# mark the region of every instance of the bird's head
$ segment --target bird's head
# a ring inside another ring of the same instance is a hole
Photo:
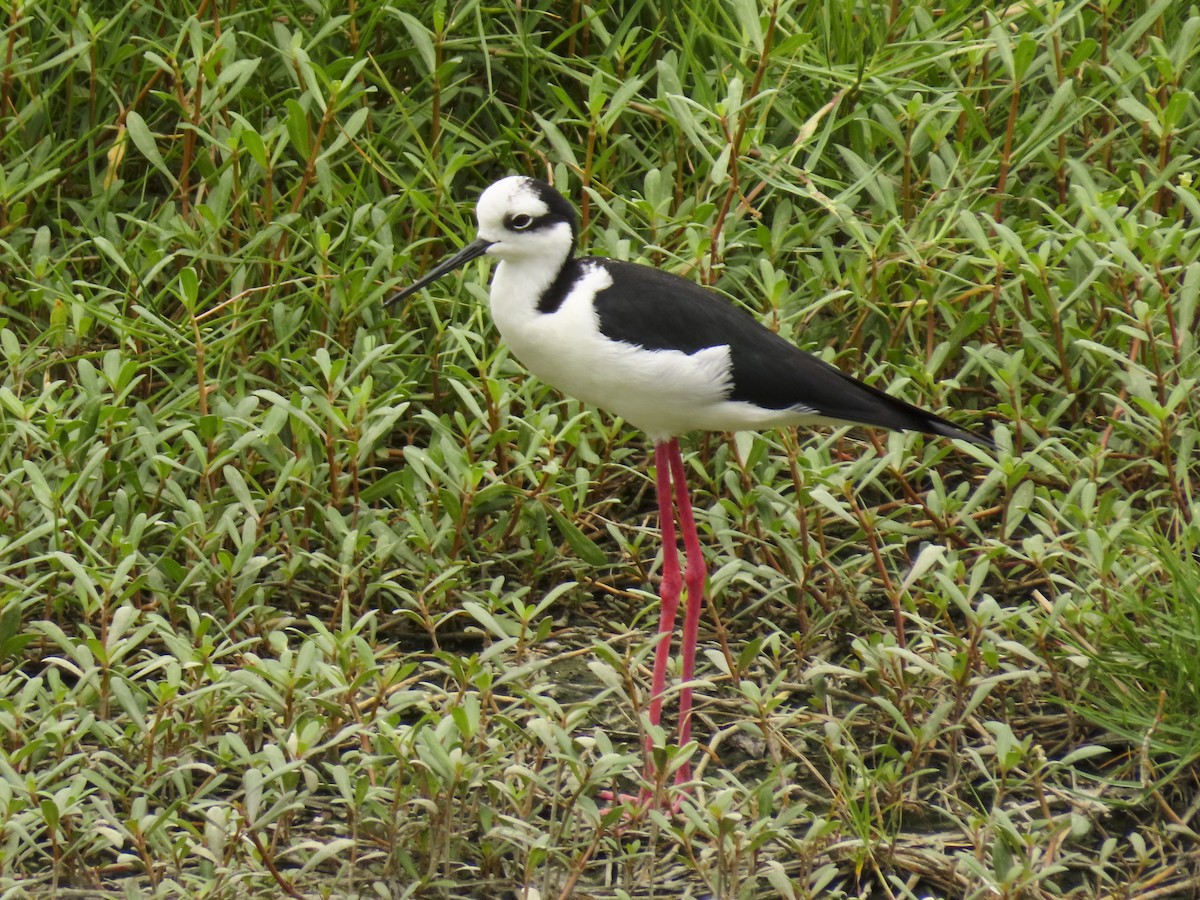
[[[387,301],[389,305],[408,296],[440,277],[485,254],[509,261],[544,260],[547,265],[560,266],[574,251],[577,229],[576,213],[570,204],[560,193],[547,183],[526,176],[510,176],[495,182],[482,193],[476,208],[478,230],[476,239],[440,262],[419,279]]]

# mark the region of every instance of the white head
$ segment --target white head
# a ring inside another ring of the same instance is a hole
[[[567,200],[547,183],[524,176],[510,176],[494,183],[483,192],[477,204],[478,235],[476,239],[451,256],[445,258],[414,283],[386,301],[389,305],[406,297],[445,274],[484,254],[515,262],[534,262],[545,271],[554,272],[574,253],[576,237],[576,213]]]
[[[564,197],[547,183],[524,176],[510,176],[495,182],[484,191],[477,204],[478,240],[490,242],[486,252],[501,259],[549,258],[559,263],[573,252],[576,238],[576,213]]]

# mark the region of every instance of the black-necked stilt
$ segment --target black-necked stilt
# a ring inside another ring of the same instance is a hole
[[[482,254],[499,258],[490,289],[490,310],[503,339],[531,372],[564,393],[616,414],[645,431],[655,443],[656,481],[664,553],[659,634],[651,691],[649,721],[659,724],[671,638],[683,582],[688,587],[681,655],[678,739],[681,747],[690,740],[691,687],[706,570],[695,525],[677,435],[694,430],[732,431],[814,423],[858,424],[944,436],[990,447],[993,442],[860,381],[796,347],[711,290],[648,266],[601,258],[576,257],[577,221],[574,209],[551,185],[532,178],[512,175],[486,188],[477,205],[478,237],[389,300],[397,301]],[[677,515],[686,550],[686,571],[682,583],[674,526]],[[679,782],[690,778],[686,765],[677,772]]]

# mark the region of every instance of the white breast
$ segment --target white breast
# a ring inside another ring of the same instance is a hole
[[[556,311],[540,313],[535,306],[545,287],[537,284],[545,269],[505,260],[497,267],[491,289],[491,311],[500,333],[518,360],[540,379],[571,396],[620,416],[658,440],[693,429],[745,427],[750,423],[730,422],[726,411],[719,422],[708,422],[714,412],[733,405],[724,400],[731,379],[728,347],[716,346],[691,354],[670,350],[649,350],[603,336],[593,305],[594,296],[612,285],[611,276],[599,265],[587,266]]]

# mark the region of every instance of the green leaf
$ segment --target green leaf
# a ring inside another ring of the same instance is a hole
[[[392,10],[403,24],[423,65],[425,74],[430,75],[434,72],[436,65],[436,53],[432,33],[419,19],[407,12]]]
[[[179,279],[180,297],[185,308],[194,315],[198,310],[199,281],[195,268],[188,266],[180,271]]]
[[[135,110],[131,110],[126,117],[126,128],[130,138],[139,151],[151,164],[157,170],[167,178],[173,186],[177,184],[174,174],[168,169],[163,158],[158,150],[156,140],[142,116]]]
[[[1181,89],[1174,92],[1171,96],[1163,112],[1163,119],[1165,127],[1170,131],[1174,131],[1184,117],[1192,103],[1195,95],[1190,91]]]
[[[20,655],[25,647],[36,638],[37,634],[22,631],[23,619],[21,604],[16,601],[9,601],[0,617],[0,661],[6,661]]]
[[[301,104],[294,99],[288,99],[285,104],[287,114],[286,123],[288,134],[293,147],[301,158],[307,160],[310,155],[310,134],[308,126],[308,116]]]
[[[558,529],[573,551],[579,558],[590,565],[599,567],[606,564],[608,559],[605,553],[592,541],[585,535],[554,505],[547,503],[543,507],[548,510]]]
[[[253,128],[245,126],[239,134],[239,139],[256,164],[265,171],[268,169],[268,161],[265,144],[260,134]]]

